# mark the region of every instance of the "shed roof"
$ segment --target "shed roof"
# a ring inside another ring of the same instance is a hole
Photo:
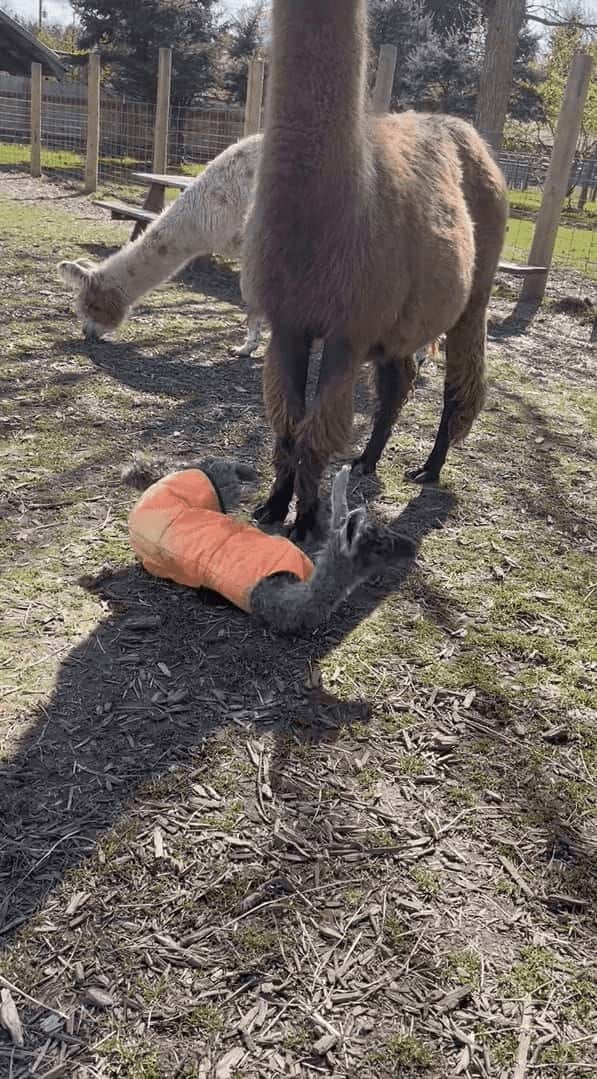
[[[32,61],[42,63],[43,74],[53,76],[59,79],[63,77],[65,70],[57,55],[17,22],[4,12],[0,10],[0,69],[14,75],[29,75]]]

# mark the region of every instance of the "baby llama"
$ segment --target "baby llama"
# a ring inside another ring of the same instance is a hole
[[[505,181],[473,127],[457,119],[411,112],[374,118],[369,114],[365,78],[367,50],[367,0],[273,0],[272,53],[265,131],[254,199],[246,228],[242,265],[243,289],[250,308],[264,313],[273,330],[264,368],[264,400],[275,435],[275,485],[259,516],[262,521],[284,521],[293,493],[297,494],[296,538],[301,539],[316,526],[320,477],[331,455],[343,452],[352,427],[354,382],[360,365],[369,358],[374,365],[378,401],[372,435],[358,463],[363,471],[373,471],[415,377],[414,352],[446,332],[447,344],[443,411],[434,447],[425,464],[410,475],[417,482],[437,481],[450,444],[465,437],[483,404],[487,305],[506,227]],[[326,339],[315,399],[307,412],[305,394],[310,344],[316,336]]]

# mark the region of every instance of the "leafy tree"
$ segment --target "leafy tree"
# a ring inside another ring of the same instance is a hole
[[[396,71],[392,95],[392,107],[396,109],[410,104],[414,95],[410,62],[412,55],[417,54],[424,55],[426,47],[435,41],[435,36],[432,16],[426,8],[424,0],[370,0],[370,33],[372,49],[372,65],[376,62],[378,52],[381,45],[385,43],[396,45],[398,52]]]
[[[550,34],[548,55],[545,70],[545,76],[539,91],[544,110],[545,120],[554,132],[561,106],[572,57],[577,49],[583,48],[592,53],[597,66],[597,42],[589,42],[582,25],[573,17],[568,24],[554,28]],[[597,150],[597,70],[594,66],[583,116],[581,140],[579,150],[582,156],[590,155]]]
[[[510,101],[509,114],[514,120],[543,122],[544,112],[539,87],[541,79],[541,72],[538,62],[539,39],[527,25],[523,25],[519,38],[517,51],[514,62],[512,96]]]
[[[432,14],[434,26],[440,35],[454,34],[461,40],[469,41],[478,33],[483,22],[485,11],[485,5],[484,0],[425,0],[425,7]]]
[[[77,28],[70,24],[66,26],[57,23],[55,24],[44,24],[42,28],[38,30],[37,25],[33,29],[41,42],[54,51],[60,53],[76,54],[80,51],[78,43],[78,33]],[[31,25],[27,28],[32,29]]]
[[[442,36],[434,33],[429,40],[413,49],[407,61],[404,100],[404,104],[429,111],[449,112],[454,115],[472,116],[474,112],[479,69],[479,55],[471,50],[469,43],[462,39],[455,30]]]
[[[212,88],[215,80],[216,45],[218,34],[216,15],[217,0],[72,0],[81,25],[80,44],[87,49],[99,47],[104,62],[109,66],[110,85],[117,91],[137,99],[152,101],[155,97],[158,53],[159,47],[167,45],[173,49],[171,96],[174,105],[188,105]]]

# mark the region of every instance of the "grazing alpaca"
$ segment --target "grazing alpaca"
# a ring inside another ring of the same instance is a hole
[[[374,118],[368,115],[365,79],[367,47],[366,0],[274,0],[272,55],[265,131],[254,201],[246,227],[242,274],[248,305],[262,312],[272,325],[272,339],[264,369],[264,399],[276,436],[276,479],[271,495],[259,514],[262,521],[284,520],[294,491],[297,495],[296,537],[301,538],[315,526],[320,476],[331,454],[343,452],[352,425],[354,380],[359,367],[367,358],[375,364],[378,403],[372,435],[358,463],[363,471],[373,471],[415,376],[414,352],[447,330],[446,376],[443,413],[435,445],[425,465],[411,476],[419,482],[437,480],[450,443],[466,435],[483,402],[486,309],[505,230],[506,204],[504,180],[480,138],[467,123],[448,117],[408,113]],[[305,409],[305,390],[310,342],[317,336],[326,340],[315,400],[308,414]]]
[[[213,253],[237,260],[240,256],[244,224],[253,188],[263,136],[257,135],[243,140],[218,155],[204,170],[136,241],[130,243],[98,265],[87,261],[61,262],[58,267],[62,277],[77,293],[77,313],[83,324],[85,335],[99,337],[117,328],[126,318],[133,304],[148,292],[169,278],[193,258]],[[249,355],[258,347],[262,319],[249,309],[246,340],[238,351],[240,355]]]

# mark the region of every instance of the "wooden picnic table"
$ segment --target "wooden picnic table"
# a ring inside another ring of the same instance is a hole
[[[97,200],[96,205],[109,210],[113,218],[121,220],[134,220],[135,224],[131,237],[132,241],[144,231],[147,227],[164,209],[166,188],[173,188],[183,191],[193,181],[193,177],[185,176],[178,174],[166,174],[144,173],[133,173],[134,178],[149,186],[149,190],[141,207],[118,200]]]
[[[186,189],[192,181],[193,177],[184,176],[180,174],[163,174],[136,172],[132,177],[148,185],[149,189],[143,204],[143,209],[156,215],[164,210],[166,189],[170,187],[180,190]],[[141,220],[137,220],[131,239],[135,239],[148,225]]]

